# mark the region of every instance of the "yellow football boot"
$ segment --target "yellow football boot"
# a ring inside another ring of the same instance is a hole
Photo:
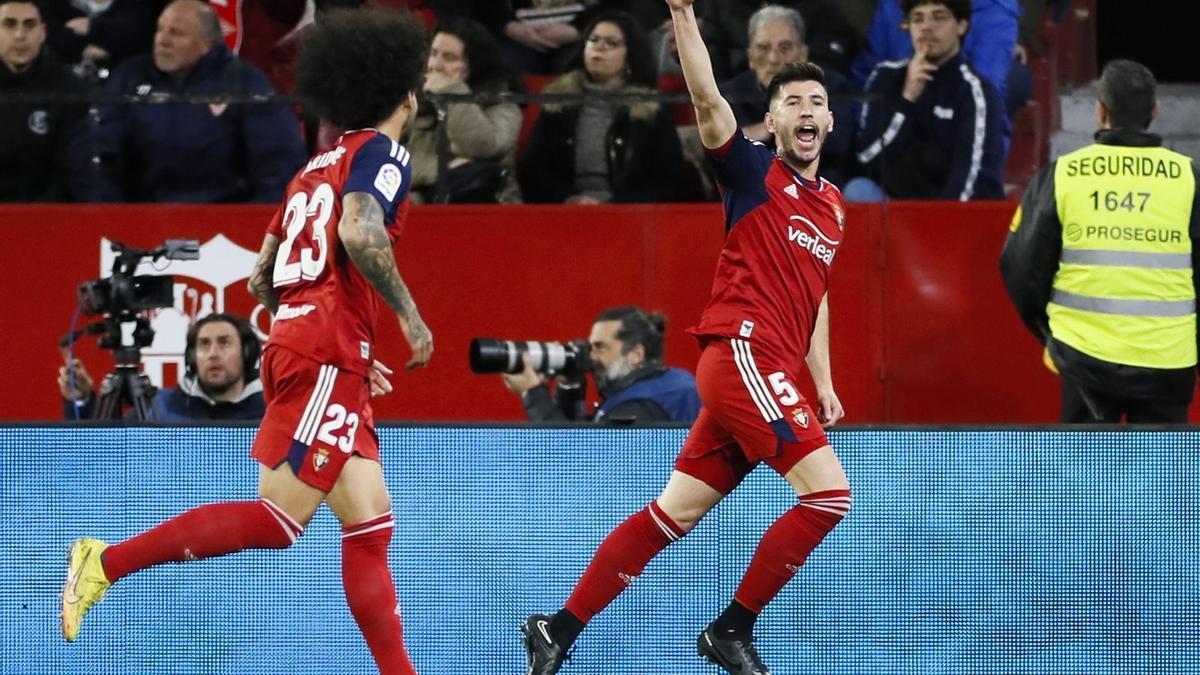
[[[91,607],[102,600],[110,584],[105,575],[101,562],[101,555],[108,545],[100,540],[89,538],[81,538],[71,544],[68,557],[68,577],[61,595],[61,626],[63,637],[71,643],[77,639],[83,618]]]

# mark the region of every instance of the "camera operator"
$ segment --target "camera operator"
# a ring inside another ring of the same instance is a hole
[[[665,317],[658,313],[648,314],[635,306],[622,306],[605,310],[595,319],[589,339],[590,366],[603,402],[592,416],[583,415],[581,411],[585,388],[584,378],[559,378],[553,396],[543,376],[534,370],[526,354],[524,372],[500,375],[508,388],[522,399],[523,406],[530,421],[570,421],[584,419],[606,424],[628,424],[638,422],[692,422],[699,412],[700,401],[694,377],[685,370],[665,366],[661,361]]]
[[[152,421],[181,423],[211,420],[256,420],[262,417],[265,405],[256,365],[261,351],[260,343],[250,323],[242,317],[224,313],[212,313],[196,321],[188,330],[185,355],[185,374],[177,387],[162,389],[154,396],[151,417]],[[97,400],[91,377],[79,361],[74,360],[74,389],[70,371],[65,365],[59,369],[58,382],[64,401],[64,417],[69,420],[94,418]]]

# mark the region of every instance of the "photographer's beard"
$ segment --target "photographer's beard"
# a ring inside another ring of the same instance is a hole
[[[619,381],[633,372],[634,368],[629,364],[627,355],[622,355],[621,357],[601,369],[597,369],[593,372],[597,388],[601,394],[607,396],[608,394],[607,390],[612,384]]]

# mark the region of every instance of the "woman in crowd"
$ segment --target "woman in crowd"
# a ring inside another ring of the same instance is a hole
[[[679,140],[669,108],[654,100],[616,100],[602,96],[585,96],[580,100],[544,103],[519,167],[521,186],[526,202],[591,204],[613,202],[671,202],[677,198],[683,162]],[[575,61],[576,67],[545,87],[543,94],[653,94],[657,81],[646,35],[630,16],[623,12],[608,12],[598,15],[584,30],[585,39]]]
[[[423,99],[407,146],[413,157],[414,201],[447,203],[520,202],[519,191],[513,178],[516,148],[522,120],[521,108],[512,102],[432,102],[428,94],[469,94],[484,95],[519,91],[523,88],[519,78],[508,69],[495,40],[483,26],[467,18],[449,18],[439,24],[434,31],[429,54]]]

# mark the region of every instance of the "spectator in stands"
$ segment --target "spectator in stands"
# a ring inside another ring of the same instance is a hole
[[[827,76],[835,72],[840,78],[847,78],[854,58],[859,51],[860,41],[839,0],[796,0],[791,4],[804,18],[808,29],[807,42],[809,49],[809,61],[821,66]]]
[[[94,140],[101,174],[92,196],[94,201],[219,203],[224,202],[275,202],[282,198],[286,184],[306,158],[297,119],[284,102],[246,103],[221,101],[204,103],[132,103],[101,106]],[[117,68],[107,83],[107,93],[120,95],[223,96],[267,96],[273,93],[262,71],[235,58],[223,43],[218,19],[210,6],[198,0],[176,0],[167,5],[159,17],[152,55],[133,57]]]
[[[751,68],[720,85],[721,94],[729,101],[742,132],[752,140],[773,144],[773,135],[766,130],[764,119],[769,107],[767,88],[771,80],[786,64],[806,62],[809,51],[805,38],[805,23],[801,13],[789,7],[768,4],[756,11],[748,21],[748,61]],[[831,106],[836,122],[825,143],[821,166],[821,175],[839,186],[849,177],[853,166],[855,117],[847,80],[835,72],[827,72],[825,85],[832,100]]]
[[[267,77],[275,92],[291,94],[295,87],[295,73],[302,39],[331,11],[354,9],[365,5],[365,0],[318,0],[314,2],[303,0],[241,0],[240,4],[212,5],[221,23],[226,43],[239,59],[261,70]],[[313,154],[319,154],[334,147],[344,131],[312,116],[298,102],[294,102],[291,109],[300,119],[305,146]],[[420,7],[422,0],[396,0],[433,27],[430,11]]]
[[[185,375],[176,387],[159,390],[154,397],[150,419],[154,421],[179,423],[214,420],[249,420],[262,418],[265,407],[257,366],[261,347],[254,329],[246,319],[232,314],[212,313],[196,321],[187,332],[185,359]],[[74,360],[70,367],[64,366],[59,369],[58,382],[63,399],[64,417],[69,420],[86,420],[94,417],[97,401],[91,377],[79,360]]]
[[[776,0],[771,3],[796,10],[802,16],[806,28],[807,60],[820,65],[828,77],[832,72],[846,77],[860,41],[837,0]],[[721,80],[749,68],[747,56],[751,46],[748,41],[750,17],[765,4],[760,0],[726,0],[719,2],[698,3],[695,9],[706,41],[714,40],[709,52],[714,56],[714,71]]]
[[[1009,74],[1015,57],[1019,28],[1019,21],[1022,11],[1018,0],[968,0],[966,4],[971,30],[966,36],[962,47],[965,59],[976,71],[994,85],[1003,101],[1007,91]],[[866,46],[854,63],[851,74],[854,83],[865,86],[866,78],[883,62],[904,60],[910,58],[914,51],[907,27],[907,12],[903,10],[901,0],[880,0],[868,33]]]
[[[486,25],[502,43],[507,59],[519,73],[539,75],[561,73],[567,66],[581,35],[580,28],[585,25],[590,17],[587,10],[603,5],[597,0],[512,0],[504,2],[497,0],[431,0],[427,4],[441,19],[454,16],[474,19]]]
[[[729,101],[742,132],[752,140],[763,141],[772,136],[765,129],[764,116],[768,106],[766,87],[774,76],[787,64],[806,62],[809,50],[805,42],[805,26],[802,16],[793,9],[772,4],[765,5],[751,16],[748,22],[747,61],[750,68],[720,85],[721,94]]]
[[[1019,112],[1033,96],[1033,72],[1029,63],[1030,57],[1043,56],[1047,46],[1039,38],[1040,29],[1046,17],[1046,10],[1050,11],[1050,20],[1055,23],[1059,22],[1073,0],[1021,0],[1020,4],[1021,16],[1017,43],[1014,48],[1014,56],[1005,85],[1002,90],[1009,119],[1014,120]]]
[[[559,377],[553,395],[542,375],[535,371],[526,356],[524,372],[500,375],[509,389],[520,397],[528,419],[535,422],[554,421],[591,421],[608,424],[628,424],[638,422],[693,422],[699,413],[700,401],[695,378],[686,370],[668,367],[662,363],[665,317],[658,313],[649,314],[634,305],[609,308],[596,317],[588,340],[590,367],[603,401],[595,411],[585,414],[582,409],[586,393],[586,381],[583,376]]]
[[[83,159],[73,151],[83,149],[79,140],[85,106],[82,102],[68,103],[47,100],[12,101],[0,105],[0,202],[32,202],[65,201],[70,197],[77,197],[86,189]],[[83,85],[45,46],[46,28],[39,5],[29,0],[0,0],[0,94],[59,96],[82,93]]]
[[[652,5],[667,10],[665,18],[658,17],[657,13],[648,11],[639,4],[637,8],[642,11],[630,13],[638,24],[647,28],[651,51],[655,60],[655,68],[659,75],[660,88],[667,86],[666,91],[686,92],[686,84],[684,80],[672,23],[669,16],[669,7],[661,0],[656,0]],[[711,62],[724,64],[728,61],[723,52],[715,46],[710,46],[708,50]],[[702,34],[714,34],[709,24],[698,19],[698,23]],[[726,70],[723,66],[719,71],[722,79],[726,79]],[[713,38],[714,45],[720,44],[719,39]],[[685,106],[691,108],[690,103]]]
[[[323,0],[311,4],[303,0],[240,0],[236,2],[210,2],[222,25],[225,43],[238,59],[263,71],[275,92],[291,93],[294,88],[294,73],[301,37],[316,15],[332,7],[355,6],[361,3]]]
[[[423,201],[445,203],[520,202],[515,179],[515,152],[522,121],[522,111],[516,103],[485,103],[465,102],[435,103],[423,96],[407,147],[412,155],[413,196]],[[522,90],[520,80],[509,70],[496,42],[484,26],[470,19],[450,18],[439,23],[432,38],[424,87],[424,94],[493,94]],[[443,131],[446,145],[440,147]]]
[[[219,17],[226,44],[239,59],[256,67],[265,74],[276,92],[291,93],[294,88],[295,71],[301,39],[310,27],[330,10],[357,8],[365,4],[365,0],[245,0],[230,2],[218,0],[210,3]],[[421,18],[430,29],[434,23],[431,11],[423,6],[423,0],[388,0],[380,4],[406,8]]]
[[[578,22],[583,19],[572,6],[578,4],[594,4],[589,0],[585,3],[573,3],[560,0],[514,0],[508,3],[512,8],[512,15],[505,21],[503,29],[510,57],[524,72],[532,74],[549,74],[562,72],[581,36]]]
[[[522,192],[526,202],[592,204],[611,202],[670,202],[677,197],[683,165],[680,143],[670,110],[655,100],[621,100],[609,98],[605,94],[654,94],[656,78],[645,33],[626,12],[609,12],[599,15],[585,30],[586,39],[576,59],[577,67],[544,88],[546,94],[586,94],[581,100],[543,104],[525,153],[518,166]]]
[[[1014,47],[1013,58],[1005,85],[1004,98],[1006,113],[1010,121],[1014,121],[1018,113],[1032,97],[1033,76],[1029,63],[1030,57],[1035,48],[1037,27],[1042,17],[1041,9],[1035,11],[1023,10],[1017,43]]]
[[[970,0],[902,0],[915,55],[907,61],[881,63],[869,79],[856,144],[859,159],[874,180],[855,178],[842,190],[847,201],[878,201],[885,195],[898,199],[949,199],[954,200],[1003,199],[1004,140],[1007,122],[997,89],[964,61],[960,43],[970,24]]]
[[[161,5],[153,0],[49,0],[44,4],[47,9],[48,44],[64,62],[81,65],[80,70],[95,76],[100,68],[111,68],[123,60],[149,51],[154,36],[156,14]]]
[[[1049,19],[1055,23],[1060,21],[1071,0],[1021,0],[1021,18],[1017,43],[1014,49],[1014,58],[1008,76],[1004,93],[1007,112],[1010,120],[1015,120],[1016,116],[1033,96],[1033,72],[1029,63],[1031,57],[1044,56],[1047,46],[1041,38],[1040,32],[1043,22],[1047,18],[1046,10],[1050,10]]]

